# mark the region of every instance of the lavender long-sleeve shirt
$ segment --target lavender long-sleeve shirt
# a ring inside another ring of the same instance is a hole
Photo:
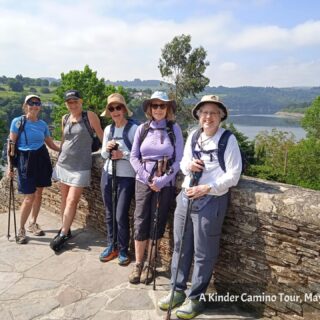
[[[160,121],[152,121],[150,124],[150,129],[140,147],[140,140],[141,132],[143,129],[144,124],[141,124],[136,131],[132,147],[130,158],[130,162],[136,173],[136,179],[145,184],[149,184],[148,180],[151,172],[155,164],[155,162],[150,161],[142,162],[142,160],[162,160],[165,156],[171,159],[173,155],[174,149],[172,145],[166,129],[162,130],[151,130],[153,129],[166,128],[166,120],[164,119]],[[175,135],[175,153],[176,151],[175,162],[171,165],[172,171],[170,174],[165,174],[160,177],[154,177],[154,181],[159,190],[165,186],[168,186],[171,181],[174,186],[175,182],[175,177],[180,168],[180,162],[182,158],[184,145],[182,133],[180,126],[176,122],[173,126],[173,130]]]

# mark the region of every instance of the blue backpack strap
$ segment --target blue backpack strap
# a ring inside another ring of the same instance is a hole
[[[94,132],[90,124],[88,117],[87,111],[82,111],[82,118],[87,129],[92,139],[94,138]]]
[[[113,140],[112,139],[114,135],[115,128],[115,124],[113,121],[112,124],[111,124],[109,133],[107,141]]]
[[[196,152],[195,149],[197,142],[202,132],[202,128],[200,128],[196,130],[193,134],[191,141],[191,145],[193,157],[198,159],[200,158],[199,156],[199,152]]]
[[[227,145],[229,138],[232,134],[233,133],[229,130],[225,130],[221,136],[218,143],[218,161],[221,168],[225,173],[226,171],[225,163],[224,159],[224,155]]]
[[[131,151],[132,147],[132,144],[130,140],[129,139],[128,134],[131,128],[135,123],[133,120],[129,119],[128,119],[127,123],[123,131],[123,138],[124,142],[129,150]]]

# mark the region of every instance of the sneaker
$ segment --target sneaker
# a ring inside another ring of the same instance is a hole
[[[24,228],[23,228],[19,230],[16,240],[16,243],[21,244],[26,244],[27,242],[26,232]]]
[[[51,240],[50,245],[51,249],[55,251],[55,252],[59,252],[62,249],[66,242],[69,238],[65,235],[60,235],[60,233],[59,233]]]
[[[172,303],[172,309],[181,304],[185,301],[186,297],[185,293],[182,291],[174,291],[174,293]],[[160,309],[165,311],[169,309],[170,300],[171,298],[172,290],[171,290],[168,295],[161,298],[158,302],[158,306]]]
[[[126,251],[127,250],[120,250],[119,253],[118,257],[118,261],[119,265],[123,266],[127,266],[131,261]]]
[[[142,270],[143,268],[143,264],[141,263],[137,263],[133,266],[133,270],[132,272],[129,276],[129,282],[132,284],[136,284],[140,283],[140,279]]]
[[[118,255],[118,251],[117,249],[113,249],[113,245],[110,245],[106,247],[104,251],[100,254],[99,258],[101,262],[107,262],[117,257]]]
[[[35,223],[29,223],[28,229],[27,230],[32,233],[36,236],[43,236],[45,235],[44,231],[40,228],[39,224]]]
[[[205,308],[205,306],[203,302],[198,300],[199,299],[186,299],[182,306],[177,309],[176,312],[176,316],[180,319],[192,319],[201,313]]]
[[[148,284],[152,282],[154,277],[154,270],[153,265],[146,264],[143,269],[141,274],[140,281],[142,283]],[[149,272],[148,270],[149,268]]]
[[[66,236],[67,237],[67,241],[68,240],[73,237],[72,236],[71,230],[70,228]],[[59,235],[60,237],[61,230],[62,229],[60,229],[57,234],[54,238],[55,240]]]

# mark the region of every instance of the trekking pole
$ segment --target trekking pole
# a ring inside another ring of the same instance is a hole
[[[17,241],[16,219],[15,206],[14,186],[13,181],[13,177],[11,174],[10,178],[9,197],[9,203],[8,222],[8,226],[7,237],[8,241],[10,237],[11,213],[11,207],[12,205],[14,222],[15,240]],[[8,149],[9,165],[10,172],[12,175],[14,170],[13,167],[13,161],[15,144],[11,141],[9,141],[9,151]]]
[[[188,199],[188,202],[187,209],[183,226],[182,231],[182,236],[179,249],[177,266],[175,274],[170,298],[169,307],[167,311],[166,318],[164,319],[169,320],[171,319],[171,317],[172,305],[177,282],[177,278],[181,259],[183,247],[185,236],[188,220],[192,210],[193,200],[194,199]],[[197,185],[202,174],[202,172],[194,172],[190,181],[190,187],[196,186]]]
[[[113,244],[113,251],[115,251],[116,245],[116,217],[117,197],[117,191],[116,172],[116,161],[118,160],[111,160],[112,162],[112,207],[113,227],[113,241],[112,246]],[[110,149],[110,160],[112,156],[112,151],[118,149],[118,145],[117,142],[111,151]]]
[[[160,197],[160,192],[157,192],[156,197],[156,208],[154,216],[153,232],[152,237],[152,242],[149,257],[147,273],[145,284],[147,285],[149,273],[153,252],[153,248],[155,245],[155,252],[153,262],[153,276],[154,274],[153,283],[153,290],[155,290],[155,280],[156,268],[157,252],[158,238],[157,240],[158,226],[159,213]]]

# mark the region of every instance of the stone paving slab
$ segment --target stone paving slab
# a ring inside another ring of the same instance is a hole
[[[49,243],[56,233],[60,226],[60,216],[47,212],[41,212],[39,217],[38,222],[46,233],[44,237],[36,237],[28,233],[29,241],[26,245],[15,244],[13,226],[11,226],[11,239],[7,239],[7,225],[8,217],[6,213],[0,214],[0,320],[58,320],[62,319],[71,320],[91,319],[96,320],[114,319],[121,320],[157,320],[164,319],[165,313],[156,308],[158,299],[167,294],[169,279],[161,275],[157,279],[157,286],[156,291],[152,291],[152,285],[146,286],[142,284],[132,286],[128,281],[128,276],[132,269],[132,265],[125,267],[118,266],[117,259],[107,263],[101,263],[98,258],[100,252],[105,248],[106,242],[102,234],[89,229],[84,229],[77,225],[72,226],[73,237],[61,253],[56,254],[49,248]],[[211,307],[195,319],[239,319],[254,320],[255,318],[234,308],[223,308]],[[173,311],[171,319],[176,319]],[[17,213],[17,221],[19,221],[19,213]]]

